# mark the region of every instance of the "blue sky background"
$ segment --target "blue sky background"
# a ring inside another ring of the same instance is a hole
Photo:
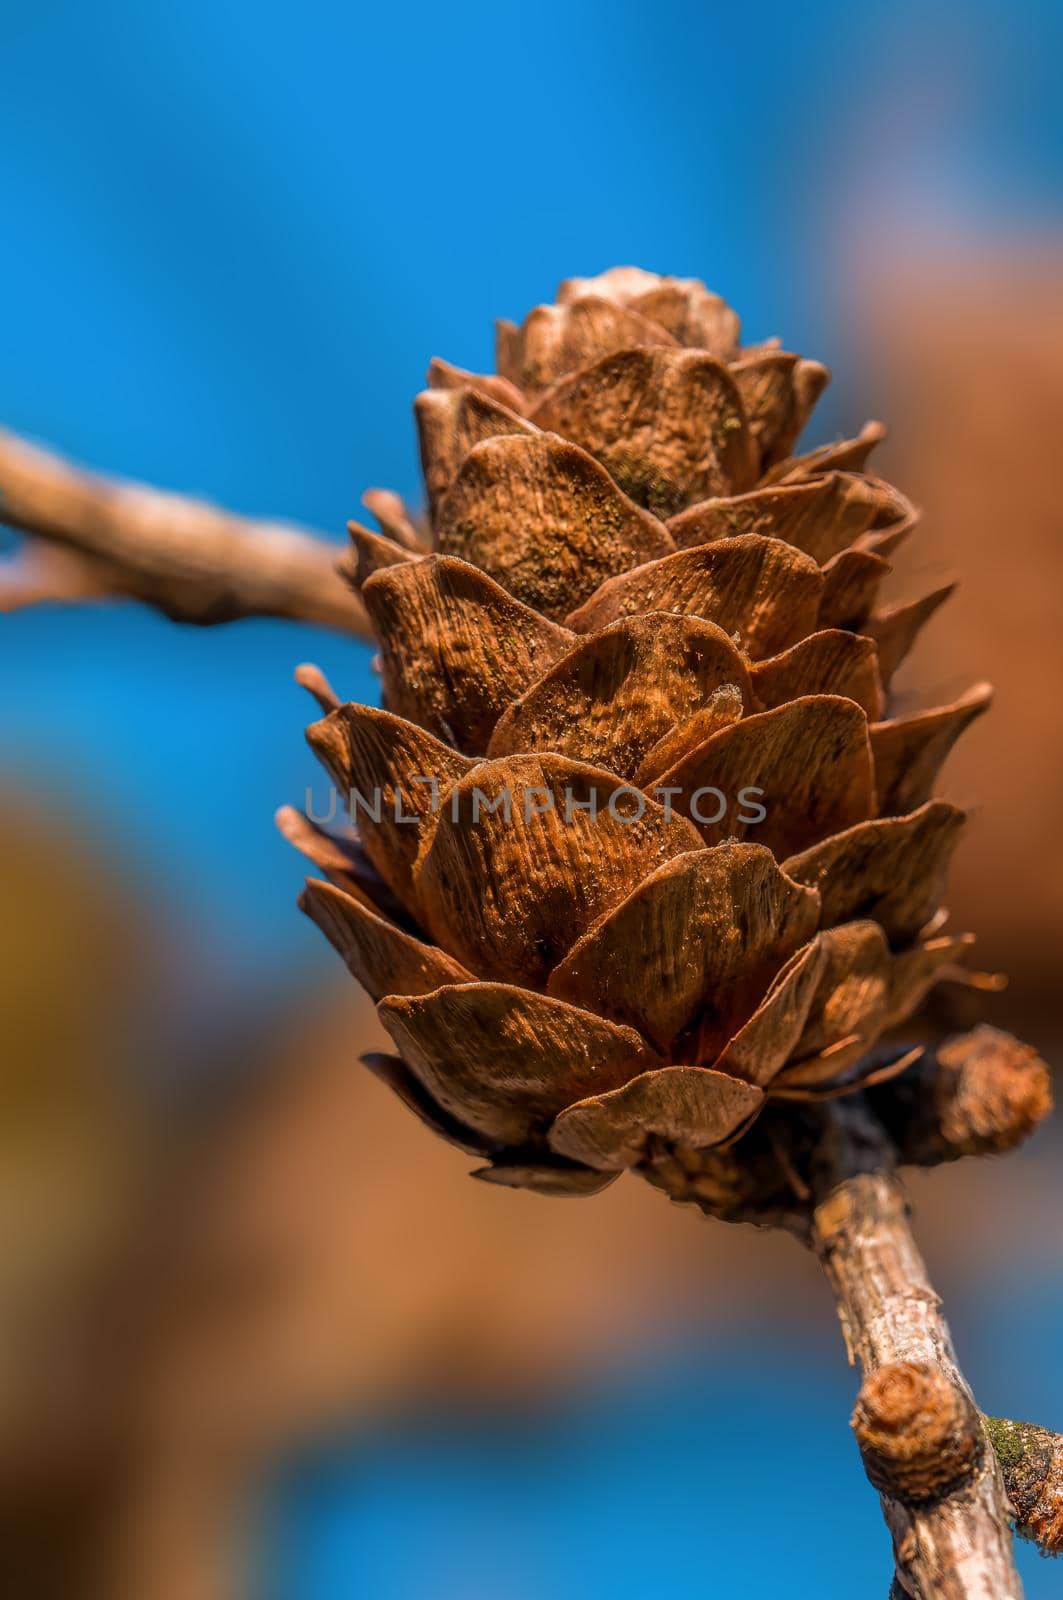
[[[434,352],[475,368],[491,363],[491,322],[550,296],[559,277],[625,261],[704,278],[738,305],[751,338],[777,332],[839,372],[818,426],[826,434],[875,412],[875,375],[852,364],[837,262],[864,241],[902,258],[917,229],[978,241],[1031,239],[1058,226],[1063,198],[1062,11],[1049,1],[855,5],[829,0],[752,7],[667,0],[533,5],[279,5],[270,0],[0,0],[0,420],[97,467],[341,533],[369,484],[417,492],[410,401]],[[842,1424],[853,1388],[832,1344],[799,1387],[774,1346],[721,1365],[677,1353],[674,1381],[646,1380],[501,1442],[443,1428],[347,1445],[286,1478],[270,1549],[268,1600],[421,1600],[655,1596],[668,1588],[707,1596],[885,1594],[884,1536]],[[310,656],[349,698],[373,697],[368,648],[276,622],[184,631],[129,605],[31,612],[0,621],[0,745],[5,780],[99,839],[177,937],[251,976],[332,970],[331,953],[291,907],[301,868],[272,830],[272,811],[314,777],[300,734],[309,709],[290,672]],[[772,1406],[799,1447],[779,1462],[777,1537],[766,1541],[747,1492],[745,1451],[761,1450]],[[1030,1306],[1031,1412],[1044,1415],[1060,1363],[1038,1328],[1060,1329],[1057,1304]],[[969,1315],[973,1362],[989,1378],[1003,1331]],[[739,1436],[740,1472],[725,1473],[710,1443],[714,1426]],[[1060,1570],[1027,1560],[1031,1596],[1058,1592]],[[510,1551],[528,1556],[507,1589]]]
[[[532,1420],[438,1418],[321,1448],[282,1477],[264,1523],[258,1600],[504,1600],[664,1600],[670,1595],[722,1600],[875,1600],[888,1592],[891,1562],[878,1506],[863,1477],[846,1419],[856,1390],[832,1328],[829,1349],[789,1344],[778,1327],[764,1326],[741,1338],[710,1336],[698,1349],[677,1343],[574,1403],[566,1400]],[[1013,1307],[1030,1316],[1030,1381],[1009,1373],[1006,1392],[1037,1415],[1063,1415],[1063,1385],[1056,1353],[1063,1302],[1029,1296],[1025,1271]],[[965,1367],[986,1394],[1000,1378],[1000,1341],[1013,1342],[1001,1318],[975,1316],[962,1299],[951,1310],[976,1331],[965,1339]],[[1028,1600],[1056,1600],[1063,1582],[1061,1565],[1020,1544],[1019,1560]]]
[[[1055,84],[1063,27],[1058,7],[993,1],[925,6],[642,4],[391,6],[198,0],[1,0],[0,418],[96,467],[211,496],[242,511],[292,517],[341,536],[367,485],[418,492],[409,403],[433,352],[474,367],[491,361],[492,321],[549,297],[559,277],[626,261],[702,276],[739,306],[752,338],[777,331],[839,372],[816,426],[825,434],[874,411],[874,375],[854,369],[838,301],[838,260],[882,217],[897,221],[882,245],[903,257],[906,227],[1035,229],[1059,214],[1063,129]],[[10,692],[0,710],[5,773],[111,840],[177,927],[189,920],[254,971],[326,959],[315,936],[289,910],[300,867],[271,829],[275,804],[299,796],[313,774],[300,737],[307,707],[290,670],[309,654],[351,698],[374,694],[366,648],[268,621],[193,633],[126,606],[17,616],[0,627],[0,661]],[[56,718],[64,733],[62,772],[55,756]]]

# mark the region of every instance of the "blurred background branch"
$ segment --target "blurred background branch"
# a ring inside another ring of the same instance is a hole
[[[202,501],[92,475],[0,428],[0,520],[28,536],[30,543],[7,563],[0,563],[0,611],[40,602],[70,602],[110,596],[138,599],[180,622],[208,625],[254,616],[275,616],[334,629],[363,638],[369,635],[363,607],[334,569],[339,551],[323,537],[290,526],[236,516]]]

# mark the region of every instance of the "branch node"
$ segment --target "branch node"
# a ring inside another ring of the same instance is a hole
[[[924,1502],[952,1492],[972,1477],[981,1459],[984,1443],[977,1413],[968,1396],[939,1370],[923,1363],[901,1362],[877,1368],[863,1383],[851,1421],[869,1480],[881,1492],[908,1503]]]

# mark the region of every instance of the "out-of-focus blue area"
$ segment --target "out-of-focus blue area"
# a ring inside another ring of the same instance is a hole
[[[1051,1],[854,7],[835,0],[747,8],[679,1],[451,7],[140,0],[3,0],[0,11],[4,90],[0,111],[0,419],[99,468],[210,496],[241,510],[305,520],[340,537],[366,485],[418,492],[409,401],[433,352],[477,368],[491,362],[491,321],[551,296],[558,277],[627,261],[706,278],[740,307],[751,338],[775,332],[848,374],[820,409],[824,435],[874,407],[873,376],[851,371],[837,318],[835,264],[848,227],[865,228],[871,200],[892,216],[894,247],[903,251],[905,218],[955,228],[996,215],[1015,233],[1059,206],[1063,129],[1056,84],[1063,20]],[[299,659],[316,658],[351,698],[374,695],[367,649],[277,623],[188,632],[127,606],[105,612],[30,612],[0,625],[5,695],[0,724],[5,775],[106,833],[154,881],[157,912],[244,953],[249,968],[330,957],[290,908],[301,868],[271,829],[275,805],[299,797],[313,773],[299,734],[309,705],[289,680]]]
[[[461,1600],[479,1593],[497,1600],[656,1600],[670,1595],[795,1597],[882,1595],[888,1587],[888,1551],[844,1426],[845,1404],[824,1366],[784,1385],[773,1371],[777,1348],[727,1345],[714,1349],[710,1366],[679,1350],[661,1365],[523,1424],[413,1428],[322,1459],[298,1478],[279,1529],[286,1558],[267,1560],[260,1600]]]
[[[233,507],[341,531],[370,484],[418,493],[409,403],[434,352],[474,368],[491,364],[491,317],[518,317],[566,276],[624,261],[705,278],[740,308],[750,338],[776,333],[840,371],[816,428],[825,435],[874,411],[875,374],[852,370],[837,306],[838,251],[881,212],[883,245],[903,257],[909,226],[1020,239],[1059,215],[1063,187],[1062,12],[1054,0],[854,6],[839,0],[736,6],[689,0],[379,6],[264,0],[4,0],[0,5],[0,420],[104,470],[211,496]],[[883,1531],[844,1425],[854,1386],[833,1348],[814,1359],[780,1339],[760,1349],[720,1347],[707,1365],[684,1356],[529,1426],[417,1430],[343,1444],[285,1480],[272,1518],[261,1600],[647,1600],[669,1594],[833,1599],[886,1594],[889,1564]],[[105,835],[117,863],[151,884],[156,915],[264,978],[294,961],[324,970],[334,957],[292,909],[301,867],[272,829],[272,810],[315,778],[300,733],[310,705],[290,680],[297,661],[316,659],[347,697],[375,696],[367,648],[276,622],[184,631],[129,605],[0,618],[0,748],[5,782],[35,791],[65,824]],[[984,1320],[968,1365],[977,1389],[1023,1415],[1060,1417],[1059,1303],[1025,1308],[1022,1364],[1005,1363],[1012,1327]],[[1023,1556],[1033,1600],[1058,1591],[1061,1570]],[[1010,1320],[1024,1302],[996,1296]]]
[[[343,1443],[293,1467],[264,1526],[257,1600],[464,1600],[481,1594],[498,1600],[638,1600],[689,1594],[709,1600],[859,1600],[887,1594],[890,1578],[889,1548],[875,1497],[869,1493],[846,1422],[856,1385],[834,1348],[811,1351],[800,1342],[719,1341],[696,1356],[689,1350],[659,1351],[652,1364],[528,1422],[436,1422]],[[1040,1416],[1063,1410],[1063,1379],[1055,1350],[1063,1303],[1020,1293],[1007,1298],[1007,1326],[982,1325],[965,1350],[969,1370],[983,1395],[1007,1393],[1021,1412],[1027,1397],[1010,1357],[1016,1350],[1011,1318],[1021,1316],[1036,1386],[1028,1405]],[[1063,1580],[1060,1565],[1021,1545],[1018,1552],[1028,1600],[1054,1600]]]

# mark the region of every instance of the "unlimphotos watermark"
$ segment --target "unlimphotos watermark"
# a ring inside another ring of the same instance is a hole
[[[748,828],[764,822],[768,811],[761,801],[765,791],[757,786],[742,786],[732,797],[715,786],[705,786],[688,793],[680,787],[661,785],[646,790],[624,783],[610,788],[589,783],[550,788],[544,786],[502,787],[489,792],[474,785],[452,785],[444,797],[438,776],[414,774],[407,779],[408,788],[375,788],[367,793],[353,787],[342,795],[342,805],[351,821],[392,822],[401,825],[416,825],[429,815],[446,812],[455,824],[479,825],[485,818],[511,823],[515,818],[529,825],[534,817],[557,812],[569,826],[582,816],[596,821],[602,814],[623,825],[636,823],[644,816],[651,800],[661,807],[667,822],[677,813],[676,802],[683,799],[682,814],[702,825],[715,825],[727,818]],[[329,786],[327,810],[318,810],[312,788],[306,789],[305,808],[310,821],[324,826],[341,815],[341,792],[334,786]]]

